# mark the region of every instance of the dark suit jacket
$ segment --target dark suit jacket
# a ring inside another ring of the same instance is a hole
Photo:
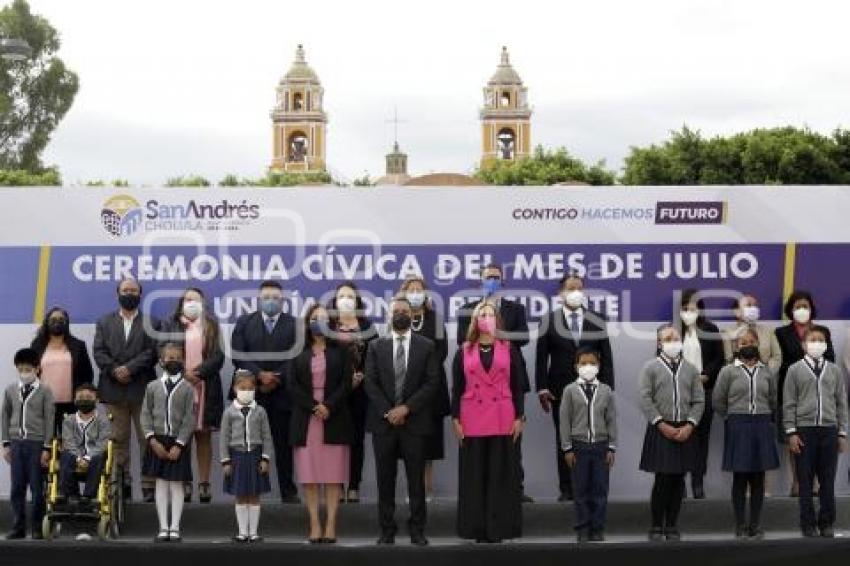
[[[517,349],[523,359],[523,371],[522,380],[524,393],[530,391],[530,384],[522,348],[529,343],[529,332],[525,306],[520,303],[503,298],[500,301],[500,314],[504,331],[517,334],[517,337],[511,337],[510,341]],[[457,344],[462,345],[465,341],[473,310],[482,301],[478,300],[466,304],[459,310],[457,318]]]
[[[406,423],[399,428],[416,435],[427,435],[432,433],[434,423],[432,403],[439,387],[436,355],[434,344],[431,340],[411,333],[408,362],[402,401],[410,410]],[[368,430],[374,434],[384,434],[395,428],[383,416],[395,406],[395,380],[393,350],[393,334],[375,340],[370,344],[367,354],[364,386],[369,400],[367,423]]]
[[[573,339],[563,308],[558,308],[541,321],[542,334],[538,335],[536,347],[536,391],[547,390],[559,400],[564,388],[578,378],[575,366],[577,349],[588,348],[595,350],[600,358],[600,368],[598,380],[614,388],[614,373],[612,352],[606,326],[606,319],[599,313],[585,309],[583,313],[582,328],[578,347]]]
[[[413,332],[434,342],[437,358],[438,374],[440,382],[438,392],[432,404],[435,417],[441,419],[450,414],[451,408],[448,381],[444,364],[447,357],[448,349],[446,330],[444,325],[434,310],[425,310],[422,326],[418,332],[414,330]],[[440,337],[437,336],[439,330]]]
[[[220,426],[224,408],[224,400],[221,377],[220,373],[224,363],[224,355],[221,347],[218,343],[212,352],[204,352],[202,363],[196,369],[205,383],[204,415],[203,420],[205,426],[217,428]],[[185,329],[181,321],[170,319],[162,322],[161,327],[161,332],[174,334],[180,337],[170,340],[167,336],[165,341],[185,342]]]
[[[353,439],[353,425],[348,402],[348,396],[351,390],[353,367],[348,349],[329,343],[325,350],[326,374],[323,403],[330,410],[330,416],[324,423],[324,442],[328,444],[350,444]],[[293,446],[305,446],[308,428],[313,409],[319,403],[314,397],[312,371],[311,366],[313,355],[312,349],[307,349],[294,360],[292,366],[293,370],[289,386],[289,394],[292,401],[292,413],[289,431],[289,444]]]
[[[263,315],[260,311],[240,316],[233,329],[231,343],[234,369],[245,369],[257,375],[262,371],[272,371],[280,374],[281,385],[268,393],[263,393],[257,390],[256,400],[267,409],[272,408],[282,411],[289,411],[291,407],[287,392],[287,383],[290,377],[291,359],[284,354],[293,348],[296,340],[296,319],[287,313],[280,313],[271,335],[267,332]],[[271,354],[274,359],[249,359],[244,353],[265,354],[268,358]],[[228,398],[233,398],[232,387]]]
[[[90,357],[85,343],[81,340],[69,334],[66,344],[72,359],[72,391],[81,384],[86,383],[94,383],[93,369]],[[33,340],[31,346],[41,358],[46,348],[46,343],[41,343],[37,340]]]
[[[118,311],[106,315],[97,322],[93,346],[94,359],[100,371],[98,388],[101,401],[109,404],[126,400],[134,404],[142,402],[147,384],[156,378],[155,368],[158,358],[155,339],[144,329],[149,326],[155,330],[159,328],[159,322],[139,312],[133,322],[128,339],[125,340],[123,319]],[[120,383],[112,375],[113,370],[124,365],[130,370],[131,382],[126,385]]]
[[[708,381],[704,386],[705,390],[712,389],[717,379],[719,373],[725,364],[725,356],[722,336],[718,328],[713,322],[703,319],[698,321],[696,325],[700,344],[702,363],[702,374],[708,376]],[[684,341],[685,330],[680,324],[680,331]]]

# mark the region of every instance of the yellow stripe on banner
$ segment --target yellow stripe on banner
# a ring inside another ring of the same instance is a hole
[[[796,251],[796,242],[787,242],[785,246],[785,259],[784,272],[783,295],[783,305],[793,291],[795,286]]]
[[[51,249],[50,245],[43,245],[40,249],[37,286],[34,304],[33,317],[33,324],[41,324],[45,313],[48,281]]]

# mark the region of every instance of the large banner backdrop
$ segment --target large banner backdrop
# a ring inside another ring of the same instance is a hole
[[[637,406],[636,381],[640,366],[654,354],[654,327],[671,318],[677,291],[693,286],[706,292],[710,316],[724,326],[730,321],[729,305],[737,292],[753,293],[760,299],[762,318],[770,325],[782,324],[781,303],[793,287],[809,289],[815,296],[819,320],[831,328],[838,355],[842,356],[850,310],[850,189],[843,187],[667,187],[355,188],[305,187],[289,189],[0,188],[0,357],[5,369],[0,375],[2,386],[14,381],[13,350],[29,343],[47,308],[58,304],[70,312],[73,332],[90,343],[95,320],[116,307],[115,286],[124,275],[141,280],[145,293],[144,309],[160,317],[171,313],[178,293],[189,285],[202,288],[229,336],[230,324],[241,314],[255,309],[256,288],[262,279],[279,279],[286,290],[289,310],[298,315],[311,300],[325,301],[339,282],[352,279],[362,288],[370,317],[383,323],[387,302],[407,275],[422,275],[428,283],[434,304],[446,317],[452,357],[454,353],[454,320],[459,306],[477,294],[480,267],[494,261],[504,267],[505,293],[527,305],[533,340],[524,350],[531,376],[534,371],[534,332],[538,318],[558,305],[557,280],[573,270],[586,278],[590,307],[609,317],[620,415],[620,451],[611,483],[612,498],[647,499],[651,477],[636,470],[645,424]],[[525,402],[529,420],[524,446],[526,491],[544,499],[557,496],[552,423],[531,394]],[[719,470],[723,423],[715,419],[707,485],[709,496],[726,496],[727,477]],[[438,496],[453,496],[456,480],[456,449],[447,433],[447,460],[437,466]],[[363,493],[375,494],[370,456]],[[850,491],[843,461],[838,482],[839,493]],[[778,473],[772,491],[784,494],[788,478]],[[8,472],[0,471],[0,493],[8,494]],[[229,363],[223,380],[229,384]]]

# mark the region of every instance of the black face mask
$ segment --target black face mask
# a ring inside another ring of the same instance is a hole
[[[757,346],[753,345],[743,346],[744,347],[739,348],[738,354],[741,359],[746,360],[751,360],[759,358],[759,351]]]
[[[48,326],[49,333],[53,336],[57,336],[62,335],[66,333],[67,325],[66,321],[51,321]]]
[[[95,410],[96,406],[96,401],[88,399],[80,399],[75,402],[75,406],[77,410],[84,414],[90,413]]]
[[[177,361],[169,361],[164,363],[163,362],[163,367],[169,376],[173,376],[182,373],[184,366],[183,362]]]
[[[411,317],[406,313],[399,313],[393,315],[391,323],[394,330],[401,332],[403,332],[409,329],[411,325]]]
[[[134,310],[139,306],[141,298],[139,295],[127,294],[121,294],[118,298],[119,303],[121,307],[125,309],[130,311]]]

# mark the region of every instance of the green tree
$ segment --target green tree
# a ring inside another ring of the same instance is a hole
[[[19,169],[38,172],[42,170],[41,155],[57,125],[70,108],[78,89],[78,78],[56,55],[60,45],[59,34],[44,17],[32,14],[26,0],[15,0],[0,11],[0,37],[13,38],[25,40],[33,51],[29,59],[18,62],[5,61],[0,57],[0,169]]]
[[[840,184],[850,182],[850,132],[837,128],[830,137],[810,130],[790,127],[767,129],[756,129],[726,137],[703,138],[700,133],[685,126],[660,145],[654,144],[644,148],[632,147],[625,161],[621,183],[629,185],[784,184]]]
[[[46,168],[39,172],[35,172],[22,170],[0,170],[0,186],[61,186],[61,178],[58,171],[53,168]]]
[[[370,177],[368,173],[363,173],[365,174],[361,177],[356,178],[352,181],[352,185],[356,187],[366,187],[373,186],[375,183]]]
[[[570,155],[564,147],[553,150],[547,150],[538,145],[531,156],[513,161],[499,160],[486,163],[475,172],[474,176],[485,184],[496,185],[549,185],[572,182],[596,185],[613,185],[616,180],[615,174],[606,168],[603,160],[590,166]]]

